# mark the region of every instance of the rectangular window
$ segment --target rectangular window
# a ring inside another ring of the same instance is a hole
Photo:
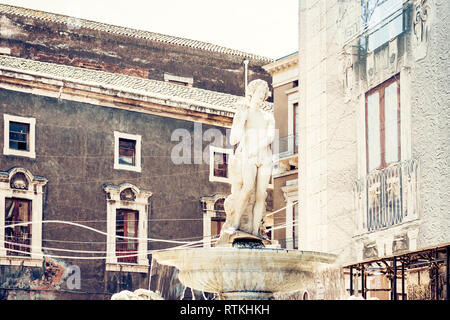
[[[5,198],[5,246],[8,256],[30,256],[31,248],[31,224],[21,225],[16,224],[27,223],[31,221],[31,201],[27,200],[11,198]]]
[[[211,239],[213,239],[217,238],[220,234],[223,226],[225,222],[225,218],[221,218],[215,217],[217,218],[211,218]],[[211,241],[211,246],[215,246],[215,241]]]
[[[214,146],[209,146],[209,155],[210,153],[209,162],[210,169],[209,172],[209,182],[216,182],[230,183],[228,176],[228,164],[230,160],[230,155],[234,154],[233,153],[233,149],[227,149]]]
[[[36,122],[35,118],[30,118],[5,114],[4,115],[4,140],[3,155],[11,155],[23,157],[34,158],[36,157],[35,148],[35,126]]]
[[[222,227],[225,222],[225,219],[223,218],[211,218],[211,234],[212,238],[214,238],[220,235]]]
[[[214,152],[214,176],[216,177],[220,177],[227,178],[228,176],[228,154],[226,153]]]
[[[134,238],[138,237],[138,211],[120,209],[116,211],[116,253],[118,262],[137,263],[138,239],[127,239],[127,237]],[[135,256],[128,256],[133,255]]]
[[[299,121],[298,117],[299,117],[298,103],[295,103],[293,106],[294,110],[293,114],[294,114],[293,120],[294,124],[293,123],[294,133],[294,153],[296,154],[298,153],[299,137]]]
[[[371,90],[366,95],[366,139],[367,171],[369,172],[375,169],[381,169],[392,163],[400,161],[401,157],[400,134],[400,86],[399,77],[397,76]]]
[[[29,151],[29,123],[23,123],[15,122],[11,121],[9,127],[9,148],[11,149],[25,151]]]
[[[114,131],[114,139],[115,143],[114,150],[114,169],[141,172],[141,135],[130,134]]]
[[[368,35],[367,39],[368,43],[368,50],[373,51],[385,43],[391,40],[403,32],[405,27],[403,13],[403,0],[361,0],[361,7],[362,29],[368,31]]]
[[[136,152],[136,141],[134,140],[124,139],[120,138],[119,141],[119,164],[129,165],[131,166],[135,166],[136,160],[135,162]]]

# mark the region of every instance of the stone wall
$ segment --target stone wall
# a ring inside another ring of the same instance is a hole
[[[447,215],[450,210],[449,192],[450,188],[450,110],[449,106],[450,98],[450,60],[448,54],[448,44],[450,40],[450,27],[448,23],[448,14],[450,10],[450,2],[441,0],[424,1],[429,6],[427,19],[424,24],[427,35],[422,43],[417,43],[415,36],[411,34],[410,48],[411,84],[411,120],[412,156],[420,160],[421,166],[421,202],[422,206],[420,231],[418,240],[419,246],[423,247],[450,241],[450,220]],[[411,26],[415,27],[413,21]]]
[[[300,249],[343,253],[349,246],[353,231],[353,219],[351,212],[353,198],[351,188],[356,171],[356,125],[355,110],[350,106],[345,106],[343,91],[340,81],[339,70],[340,61],[338,53],[341,43],[340,28],[337,24],[342,13],[340,9],[341,2],[329,1],[304,1],[300,6],[299,80],[300,104],[300,114],[299,179],[299,211],[301,224],[300,237]]]
[[[448,54],[448,27],[445,16],[449,11],[449,3],[445,1],[413,1],[404,5],[404,19],[407,30],[369,53],[356,37],[349,36],[350,25],[360,17],[360,1],[310,1],[300,3],[300,32],[299,53],[301,138],[299,156],[300,161],[299,180],[300,220],[303,221],[300,242],[304,249],[325,251],[341,254],[342,261],[354,262],[362,259],[368,245],[375,245],[378,252],[375,257],[392,254],[396,249],[396,239],[406,239],[404,250],[414,250],[450,241],[450,220],[446,218],[450,204],[448,200],[450,147],[448,143],[450,135],[449,120],[450,112],[447,107],[449,99]],[[376,232],[364,232],[365,198],[355,199],[353,189],[358,179],[363,179],[367,176],[366,161],[365,93],[394,76],[400,76],[401,134],[401,161],[415,161],[419,162],[417,179],[403,185],[404,196],[413,197],[414,206],[408,207],[408,217],[402,224]],[[417,193],[409,193],[408,187],[417,187]],[[423,14],[417,16],[417,10]]]

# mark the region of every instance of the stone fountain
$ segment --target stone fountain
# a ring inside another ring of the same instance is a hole
[[[217,293],[221,299],[243,300],[252,299],[271,299],[274,295],[303,290],[313,285],[314,275],[335,262],[336,256],[325,253],[278,249],[274,247],[263,233],[263,222],[265,210],[266,191],[269,184],[273,166],[271,145],[275,137],[275,123],[273,114],[263,110],[261,106],[268,96],[269,91],[267,83],[262,80],[255,80],[249,83],[246,97],[237,103],[230,136],[230,143],[237,146],[234,156],[230,158],[229,177],[231,184],[231,192],[224,204],[227,218],[219,239],[213,248],[192,248],[156,251],[152,257],[160,264],[176,267],[180,272],[178,276],[182,284],[193,289],[206,292]]]

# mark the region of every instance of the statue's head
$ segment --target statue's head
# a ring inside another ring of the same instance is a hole
[[[251,99],[254,97],[262,101],[265,101],[269,96],[269,89],[268,85],[266,81],[259,79],[257,79],[252,81],[248,84],[247,89],[246,95]]]

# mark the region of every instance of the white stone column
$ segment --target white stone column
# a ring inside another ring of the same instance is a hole
[[[117,209],[115,200],[107,200],[108,204],[107,215],[107,254],[106,263],[117,263],[117,258],[115,253],[116,249],[116,241],[115,237],[116,229],[116,209]]]
[[[293,207],[292,202],[290,198],[287,198],[285,213],[286,213],[286,226],[285,231],[286,245],[286,249],[292,249],[294,248],[293,243],[294,239],[293,238],[293,228],[294,230],[293,221],[293,215],[292,217]]]
[[[204,247],[211,247],[211,239],[212,241],[211,232],[211,219],[214,215],[214,204],[208,203],[207,204],[207,208],[206,212],[203,213],[203,237]]]
[[[144,265],[148,264],[147,251],[148,245],[148,241],[146,240],[148,236],[147,232],[148,228],[147,229],[148,223],[148,214],[147,207],[146,203],[139,203],[139,210],[138,233],[139,242],[138,247],[138,265]]]
[[[42,259],[42,226],[43,204],[42,200],[43,196],[42,185],[37,185],[36,187],[37,191],[35,195],[32,200],[32,219],[31,232],[32,236],[31,243],[32,246],[31,251],[31,259]]]

